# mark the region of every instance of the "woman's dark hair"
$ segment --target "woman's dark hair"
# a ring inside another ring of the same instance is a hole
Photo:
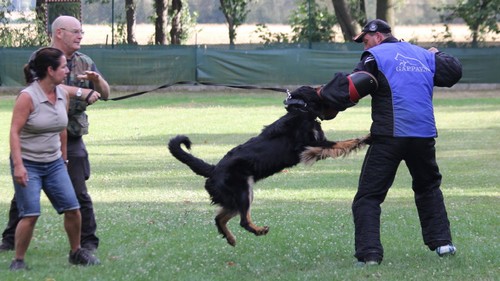
[[[28,84],[33,82],[36,79],[44,79],[47,75],[47,71],[48,67],[52,67],[53,70],[57,69],[60,65],[60,59],[63,54],[61,50],[55,48],[49,47],[45,47],[47,48],[42,48],[35,52],[30,58],[29,62],[24,67],[25,80]]]

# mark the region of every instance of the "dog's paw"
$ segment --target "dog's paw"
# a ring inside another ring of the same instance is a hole
[[[263,226],[265,227],[258,227],[254,230],[256,230],[255,233],[256,236],[266,235],[269,231],[269,227],[267,226]]]
[[[235,237],[231,235],[230,237],[226,237],[227,243],[232,246],[235,247],[236,245],[236,239]]]
[[[304,151],[300,154],[301,163],[302,163],[307,166],[311,166],[319,160],[320,160],[324,159],[328,157],[327,154],[325,157],[325,149],[321,147],[306,147]]]
[[[360,139],[360,143],[370,145],[372,142],[371,134],[367,134],[367,135],[361,138]]]

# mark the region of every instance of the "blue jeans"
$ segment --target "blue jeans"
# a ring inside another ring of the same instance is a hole
[[[14,181],[15,196],[19,213],[19,217],[34,216],[39,216],[41,212],[40,198],[42,189],[58,213],[60,214],[65,211],[79,209],[80,207],[78,202],[64,162],[62,158],[46,163],[36,162],[23,159],[23,163],[27,171],[29,180],[24,187]],[[11,159],[11,172],[13,177],[14,169],[13,164]]]

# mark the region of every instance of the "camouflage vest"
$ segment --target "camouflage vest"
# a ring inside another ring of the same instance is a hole
[[[75,137],[82,136],[89,133],[88,132],[89,123],[87,114],[85,113],[87,106],[87,102],[74,97],[71,97],[68,112],[68,128],[67,126],[68,135]],[[70,71],[65,81],[65,84],[72,86],[84,88],[93,88],[90,82],[86,80],[81,80],[77,79],[77,75],[85,74],[85,71],[92,70],[94,63],[91,58],[86,55],[76,51],[72,58],[68,62],[68,67]]]

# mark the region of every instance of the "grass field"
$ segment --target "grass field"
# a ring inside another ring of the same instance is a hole
[[[57,215],[44,196],[42,204],[43,213],[38,222],[34,238],[25,259],[32,270],[25,272],[9,272],[8,267],[13,256],[12,252],[0,254],[0,280],[284,280],[497,280],[500,275],[499,250],[500,144],[500,96],[491,94],[457,93],[457,98],[449,98],[453,94],[437,92],[435,103],[439,137],[437,141],[437,157],[443,177],[442,187],[458,254],[452,257],[440,258],[423,245],[411,187],[411,180],[404,164],[400,168],[395,182],[382,209],[382,239],[385,249],[385,259],[381,266],[369,268],[354,268],[353,227],[350,205],[354,195],[364,151],[343,159],[325,160],[311,167],[297,166],[257,183],[252,216],[257,224],[270,226],[269,235],[259,238],[241,229],[237,220],[231,221],[230,227],[237,237],[237,246],[233,248],[218,236],[213,220],[216,211],[203,188],[204,180],[172,157],[166,147],[167,140],[178,134],[187,134],[192,140],[194,154],[210,162],[217,162],[229,149],[253,136],[284,113],[281,94],[270,92],[238,91],[221,93],[168,91],[115,102],[99,102],[89,110],[91,127],[89,135],[85,137],[93,170],[88,186],[94,202],[101,245],[97,253],[103,265],[87,268],[70,266],[67,261],[68,246],[62,223],[62,217]],[[8,136],[13,96],[0,96],[0,228],[6,225],[9,202],[13,194],[8,164]],[[361,136],[368,132],[370,123],[369,98],[323,125],[329,139],[337,140]]]

